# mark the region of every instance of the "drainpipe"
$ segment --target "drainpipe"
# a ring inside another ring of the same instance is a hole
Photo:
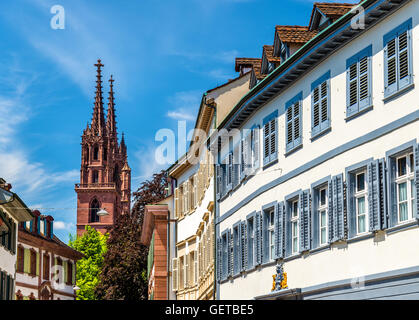
[[[217,210],[218,206],[217,207],[216,192],[216,169],[215,160],[214,158],[213,169],[214,174],[213,179],[214,199],[214,217],[213,215],[214,223],[214,246],[213,250],[214,262],[214,280],[213,299],[216,300],[216,293],[217,285],[216,287],[217,279],[217,254],[216,247],[217,243],[216,232],[217,227],[215,223]],[[214,124],[213,129],[217,129],[217,110],[215,104],[215,103],[210,105],[208,104],[206,105],[214,110]],[[205,93],[205,97],[207,97],[207,93]]]
[[[170,281],[171,277],[169,277],[170,273],[171,263],[171,256],[170,251],[171,253],[170,240],[170,234],[171,236],[170,229],[171,224],[169,223],[174,222],[178,221],[175,219],[171,219],[170,214],[170,210],[168,210],[167,219],[167,273],[168,277],[167,286],[167,291],[168,295],[167,297],[169,301],[170,299],[170,293],[171,295],[170,288]],[[170,186],[173,197],[175,197],[174,189],[174,185],[173,183],[174,181],[177,185],[177,179],[171,176],[168,177],[171,181],[171,182]],[[175,236],[176,234],[176,229],[175,231]],[[176,209],[174,206],[174,210]]]

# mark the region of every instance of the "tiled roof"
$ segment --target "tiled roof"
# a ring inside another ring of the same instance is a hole
[[[356,4],[344,3],[324,3],[322,3],[318,2],[314,3],[314,7],[316,7],[324,14],[328,17],[332,18],[333,19],[342,16],[351,10]]]
[[[278,57],[274,57],[273,55],[274,47],[271,45],[264,45],[263,47],[263,51],[266,55],[266,57],[269,62],[273,62],[277,65],[279,65],[280,61],[280,58]]]
[[[237,72],[241,71],[239,69],[240,65],[253,65],[253,67],[259,63],[261,59],[257,58],[236,58],[235,63],[235,71]]]
[[[276,26],[276,33],[281,41],[287,43],[305,43],[312,39],[318,32],[316,31],[309,31],[308,27],[304,26]]]

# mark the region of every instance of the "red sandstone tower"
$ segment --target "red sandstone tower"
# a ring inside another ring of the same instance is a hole
[[[77,194],[77,236],[82,235],[85,230],[85,226],[89,225],[103,233],[107,232],[106,228],[113,225],[120,214],[128,214],[130,210],[131,172],[127,159],[127,148],[122,134],[122,141],[118,144],[113,86],[113,81],[112,75],[109,81],[110,87],[107,116],[105,120],[102,92],[102,82],[101,69],[104,65],[98,59],[97,68],[96,90],[92,121],[83,132],[81,145],[82,147],[81,158],[80,183],[74,187]],[[97,212],[101,209],[105,209],[109,214],[105,216],[98,216]]]

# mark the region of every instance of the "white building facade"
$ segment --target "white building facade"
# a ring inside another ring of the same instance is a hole
[[[33,216],[31,212],[17,195],[11,192],[10,193],[11,185],[6,183],[3,179],[0,178],[0,300],[15,300],[16,273],[15,269],[17,257],[18,224],[22,222],[30,220]]]
[[[419,109],[415,75],[419,73],[419,63],[416,57],[419,50],[419,2],[406,0],[366,0],[359,4],[358,10],[349,12],[326,27],[291,56],[241,99],[218,128],[231,131],[229,139],[225,139],[218,156],[216,192],[217,286],[216,299],[419,299],[419,256],[415,245],[419,240],[418,214],[419,170]],[[287,276],[288,289],[272,291],[272,279],[278,263],[282,264]]]

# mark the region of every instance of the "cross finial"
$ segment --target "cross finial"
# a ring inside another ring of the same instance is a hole
[[[100,60],[99,58],[97,62],[99,62],[93,66],[95,66],[100,70],[101,67],[105,67],[104,66],[101,62],[101,58]]]

